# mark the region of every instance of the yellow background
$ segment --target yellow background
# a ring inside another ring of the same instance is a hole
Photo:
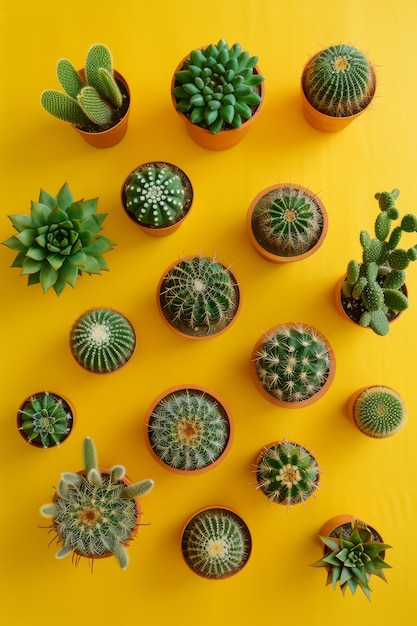
[[[410,307],[385,338],[351,326],[336,314],[332,300],[333,287],[350,258],[360,258],[359,230],[372,229],[378,208],[373,193],[399,187],[401,211],[415,211],[417,144],[416,106],[417,10],[416,0],[282,1],[277,0],[143,1],[138,0],[17,3],[3,0],[0,4],[1,32],[1,241],[15,232],[6,215],[27,211],[42,187],[54,195],[66,180],[77,199],[99,196],[99,212],[108,213],[103,233],[119,244],[106,257],[111,272],[79,278],[75,290],[68,287],[60,297],[27,284],[17,269],[9,269],[15,253],[0,246],[2,305],[0,309],[2,388],[0,435],[2,476],[1,613],[8,625],[120,623],[227,625],[253,621],[322,624],[395,624],[417,616],[417,599],[413,557],[416,516],[415,330],[417,309],[417,266],[408,271]],[[37,509],[51,497],[61,471],[81,469],[81,442],[87,434],[96,440],[101,465],[124,464],[132,479],[155,478],[155,490],[142,501],[144,523],[129,550],[131,563],[124,573],[113,558],[98,562],[92,575],[85,560],[75,569],[70,558],[58,562]],[[242,144],[218,154],[198,147],[188,137],[171,104],[169,90],[172,72],[181,58],[192,49],[224,38],[259,56],[259,65],[267,81],[264,109]],[[196,477],[176,476],[158,465],[146,449],[142,426],[147,407],[162,390],[181,383],[204,384],[219,393],[230,406],[235,424],[235,440],[227,460],[213,471]],[[105,42],[113,53],[114,67],[130,81],[132,105],[128,134],[120,145],[102,152],[87,145],[68,125],[49,116],[40,108],[39,97],[44,88],[59,88],[54,69],[57,59],[65,56],[81,67],[90,44]],[[298,410],[281,410],[263,399],[251,382],[248,364],[253,343],[271,325],[293,319],[314,325],[328,337],[337,355],[337,373],[332,387],[317,404]],[[155,289],[162,272],[176,257],[197,252],[215,253],[235,270],[245,298],[239,319],[222,337],[196,343],[176,336],[156,314]],[[299,79],[306,58],[323,47],[342,41],[368,52],[377,69],[377,95],[369,110],[341,133],[328,135],[311,129],[300,114]],[[279,267],[265,262],[253,251],[245,231],[246,209],[259,190],[276,182],[297,182],[319,194],[329,213],[329,234],[323,246],[311,259]],[[325,572],[308,566],[322,554],[316,535],[327,518],[340,513],[353,513],[375,526],[394,549],[388,551],[388,583],[372,579],[372,603],[359,591],[353,596],[325,587]],[[164,239],[149,238],[133,225],[120,208],[120,187],[126,175],[138,164],[161,158],[181,166],[194,182],[195,200],[190,216],[175,235]],[[182,563],[180,533],[188,516],[208,503],[230,506],[240,513],[252,531],[253,553],[244,571],[227,581],[204,581]],[[254,487],[253,460],[263,444],[287,436],[313,450],[324,472],[319,495],[286,514],[285,507],[270,504]],[[121,371],[106,377],[87,373],[69,355],[68,333],[75,316],[93,306],[112,306],[128,316],[136,328],[138,343],[133,360]],[[25,444],[15,428],[16,409],[25,397],[42,388],[63,393],[74,402],[79,417],[71,438],[60,448],[42,452]],[[350,394],[364,384],[388,384],[405,398],[410,416],[405,428],[392,439],[374,442],[357,432],[346,419],[345,404]]]

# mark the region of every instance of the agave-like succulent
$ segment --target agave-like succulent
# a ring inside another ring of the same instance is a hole
[[[102,225],[107,215],[96,213],[98,198],[75,201],[67,183],[65,183],[55,197],[41,189],[38,201],[32,201],[30,214],[16,214],[9,217],[17,233],[2,243],[17,252],[12,267],[22,267],[21,275],[28,275],[28,285],[40,283],[45,293],[51,286],[59,297],[67,284],[74,287],[78,277],[83,273],[92,274],[100,274],[102,270],[108,270],[108,266],[102,255],[115,245],[112,241],[98,232],[102,230]]]

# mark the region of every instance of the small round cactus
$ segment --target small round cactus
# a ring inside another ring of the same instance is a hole
[[[356,394],[353,402],[352,413],[355,424],[361,432],[370,437],[379,439],[388,437],[393,435],[401,429],[406,420],[406,409],[405,402],[398,393],[389,387],[381,385],[376,385],[365,388]]]
[[[244,521],[235,513],[227,509],[219,507],[205,509],[195,514],[187,524],[182,534],[182,550],[185,561],[192,571],[201,576],[208,579],[223,579],[233,575],[240,571],[249,559],[251,550],[251,538],[249,530]]]
[[[227,412],[222,403],[210,393],[201,388],[178,387],[169,392],[162,395],[151,407],[147,421],[147,434],[152,451],[164,465],[177,471],[184,472],[200,471],[210,469],[219,462],[230,445],[232,436],[230,420]]]
[[[70,346],[73,356],[80,365],[91,372],[100,373],[109,373],[119,369],[132,357],[136,343],[136,335],[133,327],[127,318],[117,311],[106,308],[94,308],[82,314],[73,324],[70,334]]]
[[[314,492],[318,485],[321,472],[314,456],[305,448],[298,444],[285,440],[270,444],[262,449],[258,457],[256,465],[257,484],[262,493],[272,502],[286,506],[288,511],[291,506],[300,503],[304,503]]]
[[[38,392],[25,399],[18,411],[17,418],[18,429],[23,438],[29,443],[41,448],[48,448],[61,444],[69,435],[72,429],[74,422],[74,411],[69,402],[58,394],[46,391],[44,392]]]
[[[267,399],[276,404],[292,408],[317,400],[327,390],[331,383],[334,375],[335,365],[333,351],[325,338],[316,329],[301,323],[296,324],[282,324],[274,327],[264,334],[257,343],[253,351],[251,364],[256,386]]]
[[[238,312],[240,300],[239,288],[235,278],[230,269],[225,266],[215,258],[200,255],[181,259],[170,267],[163,276],[158,287],[158,302],[162,314],[171,326],[184,335],[190,337],[210,337],[223,331],[234,319]]]

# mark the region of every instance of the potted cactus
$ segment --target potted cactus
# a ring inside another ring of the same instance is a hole
[[[170,328],[184,337],[196,339],[204,339],[214,337],[225,331],[236,318],[240,310],[241,301],[239,285],[231,269],[213,257],[201,254],[183,258],[171,264],[163,274],[159,282],[157,290],[157,306],[163,320],[167,322]]]
[[[379,439],[390,437],[396,433],[404,426],[407,416],[407,412],[405,403],[402,397],[393,389],[384,385],[372,385],[357,390],[350,398],[348,404],[348,415],[350,419],[358,429],[364,434],[372,438]]]
[[[324,546],[324,557],[311,565],[316,568],[322,567],[327,570],[327,578],[326,585],[332,584],[335,590],[338,584],[344,596],[348,587],[353,595],[359,587],[369,601],[371,599],[369,581],[372,575],[379,577],[386,582],[386,578],[383,570],[392,567],[385,562],[385,551],[393,546],[385,544],[377,531],[354,516],[348,515],[340,515],[330,519],[322,528],[318,537]]]
[[[306,500],[313,495],[319,484],[321,471],[313,454],[302,445],[286,440],[273,442],[265,446],[259,453],[255,464],[256,468],[257,488],[267,497],[270,502],[286,506],[287,511],[293,506],[300,503],[304,505]]]
[[[33,394],[25,399],[20,406],[17,413],[17,428],[24,440],[38,448],[48,448],[56,446],[64,442],[68,437],[72,430],[75,419],[75,411],[69,400],[55,393],[45,391],[41,391]]]
[[[376,77],[374,68],[365,54],[356,48],[346,44],[339,44],[330,46],[314,55],[308,60],[303,69],[301,79],[301,96],[303,113],[309,124],[320,131],[331,132],[342,130],[362,113],[370,104],[374,96],[376,88]]]
[[[41,189],[38,202],[32,201],[30,215],[20,214],[8,216],[17,233],[2,243],[18,253],[11,266],[21,268],[21,275],[28,275],[28,285],[40,283],[45,293],[51,286],[59,297],[67,285],[74,287],[79,276],[83,274],[99,274],[108,267],[102,255],[116,245],[100,232],[107,214],[97,214],[98,198],[75,201],[67,182],[59,190],[57,195],[53,196]]]
[[[85,67],[78,71],[68,59],[59,59],[56,69],[58,79],[65,92],[49,89],[42,92],[41,97],[41,105],[50,114],[59,119],[72,124],[74,128],[84,139],[89,144],[99,148],[106,148],[114,146],[122,140],[127,131],[130,108],[130,93],[128,85],[123,76],[113,69],[112,55],[105,44],[94,44],[88,51],[85,63]]]
[[[171,234],[178,229],[191,209],[193,198],[193,190],[191,182],[186,174],[178,166],[165,162],[148,162],[137,167],[129,173],[122,186],[121,197],[123,207],[129,217],[148,234],[154,236],[163,236]]]
[[[181,544],[183,557],[189,568],[196,574],[206,579],[219,580],[228,578],[242,570],[248,561],[250,556],[252,545],[250,532],[246,524],[238,514],[225,507],[215,506],[202,509],[194,514],[187,523],[183,531]]]
[[[146,439],[153,456],[165,467],[179,474],[192,474],[201,473],[214,468],[222,461],[231,448],[233,436],[233,427],[229,411],[220,397],[212,391],[200,386],[193,385],[173,387],[159,395],[149,408],[145,419]]]
[[[325,394],[333,381],[335,373],[335,358],[333,350],[328,341],[319,331],[312,327],[303,323],[291,323],[278,324],[265,332],[257,341],[252,351],[250,363],[252,376],[255,386],[262,396],[274,404],[282,408],[300,408],[315,402]]]
[[[91,560],[91,569],[95,559],[111,556],[115,556],[121,568],[126,569],[129,561],[126,546],[136,537],[142,514],[139,498],[149,493],[154,485],[153,480],[147,479],[133,484],[126,476],[123,465],[116,465],[109,469],[101,469],[98,465],[95,445],[91,437],[85,437],[83,444],[83,469],[77,473],[69,472],[62,473],[51,503],[43,505],[40,510],[41,515],[52,519],[50,530],[54,532],[59,549],[55,557],[59,559],[71,554],[76,565],[82,557]]]
[[[70,333],[70,349],[73,356],[80,365],[87,370],[94,373],[109,373],[118,370],[126,364],[132,357],[136,346],[136,336],[134,328],[128,319],[121,313],[109,308],[94,308],[85,312],[73,323]]]
[[[300,185],[285,183],[273,185],[259,192],[252,202],[247,213],[246,223],[248,236],[256,251],[266,260],[277,263],[296,261],[301,260],[311,255],[322,245],[327,233],[328,224],[327,213],[321,200],[308,189]]]
[[[257,66],[258,57],[252,56],[237,43],[230,47],[222,38],[216,45],[212,44],[200,49],[192,50],[178,65],[171,81],[171,94],[173,105],[183,121],[190,136],[195,142],[206,148],[216,150],[228,149],[241,141],[246,134],[250,125],[259,114],[264,98],[264,79]]]
[[[362,249],[362,258],[360,262],[353,260],[349,261],[346,274],[340,278],[336,286],[335,293],[336,308],[343,317],[362,327],[370,328],[376,335],[385,336],[389,331],[389,323],[409,306],[405,282],[407,266],[417,259],[417,243],[408,248],[400,248],[399,244],[403,234],[417,232],[417,215],[407,214],[402,217],[399,225],[393,226],[393,222],[400,216],[396,203],[399,193],[398,188],[390,192],[375,193],[380,209],[374,225],[375,236],[373,239],[367,230],[360,231],[360,242]]]

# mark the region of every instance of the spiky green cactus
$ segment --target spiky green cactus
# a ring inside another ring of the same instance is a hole
[[[316,459],[308,450],[299,444],[284,440],[265,446],[262,450],[257,461],[256,470],[258,488],[272,502],[286,506],[288,511],[294,504],[303,503],[314,493],[319,483],[320,471]]]
[[[370,601],[370,591],[369,580],[372,575],[377,576],[386,582],[386,578],[383,569],[392,567],[384,561],[385,550],[393,547],[379,540],[368,526],[362,522],[355,520],[349,527],[347,538],[342,529],[334,531],[329,537],[319,536],[325,547],[325,556],[311,565],[315,567],[324,567],[327,571],[327,578],[326,585],[332,584],[335,590],[338,582],[343,595],[349,587],[353,595],[359,587]]]
[[[312,397],[320,391],[325,384],[330,374],[331,363],[328,346],[322,335],[312,327],[300,324],[283,324],[271,329],[265,335],[257,349],[254,358],[254,363],[257,379],[267,393],[273,398],[290,403],[299,403]]]
[[[60,59],[57,64],[57,74],[59,82],[64,89],[64,93],[51,89],[43,91],[41,95],[41,105],[50,114],[62,120],[84,129],[100,131],[115,125],[120,119],[122,115],[121,111],[124,97],[118,85],[114,76],[111,53],[104,44],[94,44],[88,51],[85,63],[85,78],[82,77],[68,59]]]
[[[255,87],[264,81],[264,77],[253,70],[259,57],[249,57],[248,52],[242,50],[240,44],[235,43],[230,49],[226,41],[222,39],[216,45],[212,44],[200,50],[192,50],[180,70],[175,73],[175,85],[172,93],[177,103],[176,109],[188,117],[191,122],[209,130],[213,135],[228,128],[240,127],[242,123],[253,115],[253,108],[261,105],[262,99]]]
[[[239,289],[231,271],[215,258],[201,255],[182,259],[171,267],[162,280],[160,291],[160,298],[163,313],[172,325],[183,330],[185,334],[193,335],[198,334],[211,335],[218,327],[225,328],[235,317],[239,301]]]
[[[109,373],[121,368],[132,357],[136,343],[136,336],[133,326],[125,316],[114,310],[106,308],[94,308],[82,314],[73,324],[70,334],[70,347],[73,355],[79,364],[89,371],[97,373]]]
[[[151,446],[156,455],[163,463],[177,470],[192,471],[207,468],[219,459],[225,450],[230,438],[230,424],[228,416],[225,410],[213,396],[199,389],[184,388],[173,391],[162,398],[154,407],[148,421],[148,435]]]
[[[389,387],[381,385],[375,385],[366,388],[357,397],[353,405],[353,418],[359,430],[369,437],[378,438],[386,438],[396,433],[403,426],[406,419],[406,408],[405,403],[401,396],[394,390]]]
[[[213,507],[199,512],[189,521],[183,533],[182,540],[182,551],[186,563],[196,574],[209,579],[222,579],[235,574],[243,568],[249,558],[251,550],[251,539],[249,530],[245,523],[238,515],[227,509]]]
[[[68,436],[73,426],[73,415],[72,410],[68,403],[59,395],[45,391],[36,393],[27,398],[18,410],[18,428],[25,440],[36,446],[46,448],[58,445],[64,441]]]
[[[31,202],[30,215],[22,214],[10,215],[9,218],[18,233],[2,243],[18,253],[11,267],[22,268],[21,275],[28,275],[28,285],[40,283],[45,293],[51,286],[59,297],[67,284],[74,287],[78,277],[83,273],[92,274],[99,274],[108,268],[102,254],[110,250],[115,244],[99,233],[102,229],[102,225],[107,215],[96,213],[98,198],[75,201],[67,183],[65,183],[58,192],[57,196],[53,196],[41,189],[38,202]]]
[[[403,233],[417,232],[417,216],[413,214],[405,214],[398,225],[393,228],[392,223],[400,217],[396,202],[400,192],[397,188],[390,192],[375,193],[375,197],[378,201],[380,212],[376,218],[374,227],[375,235],[373,239],[367,230],[360,231],[360,242],[362,249],[362,261],[350,260],[347,267],[347,275],[342,287],[342,304],[347,315],[362,326],[371,328],[376,334],[383,336],[389,332],[389,322],[395,314],[408,308],[409,304],[404,288],[406,276],[405,270],[411,262],[417,260],[417,243],[408,248],[398,248]]]
[[[354,47],[344,44],[331,46],[321,51],[308,62],[303,72],[302,83],[306,98],[315,109],[326,115],[334,117],[344,117],[354,115],[366,108],[372,99],[375,91],[376,81],[374,69],[364,53]]]
[[[136,535],[141,512],[137,499],[150,492],[154,485],[153,480],[147,479],[131,484],[125,478],[125,468],[118,464],[107,472],[98,470],[96,449],[93,440],[87,436],[83,443],[83,471],[78,473],[68,472],[62,473],[52,502],[41,507],[40,512],[45,517],[52,518],[52,530],[55,532],[59,550],[55,557],[62,558],[74,552],[76,561],[81,557],[93,559],[113,554],[123,570],[128,566],[128,556],[125,548]]]

